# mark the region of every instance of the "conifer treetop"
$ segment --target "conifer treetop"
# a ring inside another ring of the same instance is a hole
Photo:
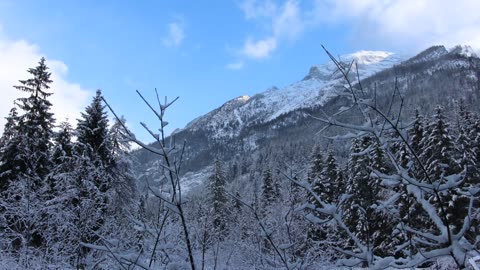
[[[52,94],[45,91],[50,88],[49,84],[53,82],[50,78],[52,72],[48,72],[48,68],[45,63],[46,59],[42,57],[38,64],[40,64],[37,67],[28,69],[27,72],[33,75],[33,78],[25,80],[18,80],[22,85],[18,86],[14,86],[16,89],[30,93],[37,98],[40,94],[44,99]]]

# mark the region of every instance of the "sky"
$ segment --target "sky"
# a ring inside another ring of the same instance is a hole
[[[97,89],[101,89],[105,97],[119,115],[124,115],[130,128],[145,142],[152,141],[139,123],[144,122],[153,128],[158,127],[157,120],[134,91],[139,90],[149,100],[156,104],[155,90],[171,99],[181,97],[165,115],[170,124],[167,132],[183,127],[192,120],[220,106],[227,101],[242,95],[253,95],[273,86],[282,87],[302,79],[311,66],[327,62],[327,57],[320,46],[324,44],[335,56],[363,50],[381,50],[402,53],[415,54],[432,45],[442,44],[448,48],[458,44],[469,45],[480,52],[480,1],[476,0],[326,0],[252,0],[172,1],[94,0],[74,1],[52,0],[0,0],[0,123],[2,127],[15,99],[24,95],[12,87],[21,79],[30,78],[27,69],[35,66],[41,57],[46,57],[54,82],[51,86],[53,109],[58,123],[67,119],[74,125],[81,112],[90,102]]]

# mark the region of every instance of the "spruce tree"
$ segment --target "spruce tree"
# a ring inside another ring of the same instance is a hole
[[[113,181],[112,186],[115,193],[114,196],[114,200],[113,204],[117,210],[128,211],[133,206],[133,202],[136,198],[137,189],[136,186],[136,179],[133,172],[133,163],[134,157],[130,154],[131,148],[130,142],[128,139],[129,130],[126,130],[126,121],[123,116],[119,119],[116,119],[109,132],[109,136],[112,144],[111,143],[112,154],[111,173]]]
[[[415,154],[419,155],[421,152],[421,143],[423,139],[424,133],[424,121],[423,117],[419,112],[417,108],[415,111],[415,116],[413,124],[413,127],[409,130],[408,134],[411,139],[410,140],[410,145]]]
[[[27,249],[31,247],[41,247],[44,242],[39,224],[45,217],[42,211],[45,200],[42,196],[42,190],[46,185],[46,179],[52,168],[51,151],[54,120],[53,115],[50,111],[51,103],[47,98],[53,93],[47,92],[52,81],[43,57],[37,67],[28,69],[27,72],[31,74],[31,78],[19,81],[20,85],[13,87],[26,93],[30,96],[17,99],[17,103],[22,112],[17,118],[12,112],[12,120],[16,120],[17,128],[10,130],[15,132],[15,138],[11,138],[3,143],[1,160],[6,166],[0,169],[1,183],[8,182],[8,188],[4,193],[2,205],[6,205],[5,213],[9,235],[15,249]],[[4,168],[10,166],[12,168]]]
[[[113,161],[112,154],[112,143],[109,135],[108,118],[105,107],[102,102],[102,95],[101,90],[97,90],[96,95],[90,104],[81,115],[81,119],[78,120],[76,132],[77,140],[84,155],[86,155],[92,160],[99,163],[107,169]],[[102,191],[106,191],[106,187],[102,187]]]
[[[348,163],[348,176],[347,193],[352,195],[345,205],[344,216],[345,222],[349,228],[365,245],[370,247],[373,253],[381,256],[385,256],[392,253],[392,249],[390,236],[393,230],[393,225],[389,216],[385,213],[377,210],[378,202],[386,199],[388,194],[382,189],[378,177],[374,177],[375,172],[386,173],[388,166],[385,161],[383,152],[375,139],[367,136],[353,140],[350,157]]]
[[[13,107],[8,115],[3,134],[0,139],[0,193],[4,192],[7,188],[10,181],[14,179],[21,171],[25,169],[21,160],[17,159],[17,155],[19,151],[20,141],[20,137],[18,133],[19,118],[16,107]]]
[[[42,184],[43,179],[49,172],[51,165],[50,153],[52,142],[54,120],[53,115],[50,111],[51,105],[47,98],[53,94],[46,91],[50,88],[49,84],[53,81],[49,79],[51,75],[43,57],[37,67],[28,69],[28,72],[34,77],[26,80],[20,80],[21,85],[13,87],[31,95],[28,97],[18,99],[18,105],[24,114],[19,116],[19,121],[18,136],[20,136],[22,141],[20,142],[21,148],[17,156],[25,165],[25,172],[33,182],[34,188],[39,188]]]
[[[213,174],[209,177],[209,199],[211,207],[212,224],[216,232],[220,235],[225,233],[226,226],[227,210],[228,212],[227,205],[228,201],[226,196],[225,185],[226,181],[225,177],[225,173],[222,162],[217,158],[214,163],[214,170]]]
[[[447,176],[459,173],[461,169],[455,159],[455,152],[454,141],[449,132],[449,124],[446,120],[443,114],[443,107],[437,106],[432,120],[424,133],[424,137],[421,143],[423,148],[421,158],[424,163],[428,177],[433,184],[443,184],[447,182]],[[465,210],[464,200],[460,194],[460,186],[455,188],[439,193],[440,199],[433,192],[426,195],[429,201],[438,208],[440,214],[440,207],[446,209],[447,219],[450,225],[454,225],[455,229],[460,229],[459,225],[463,223],[463,219],[459,218],[465,216]]]
[[[319,146],[317,144],[313,149],[311,156],[310,167],[308,173],[308,181],[316,195],[321,195],[323,187],[320,181],[321,174],[324,168],[324,161],[323,154]],[[308,193],[307,198],[308,203],[313,205],[317,208],[322,207],[312,194]]]
[[[72,157],[73,153],[73,144],[72,140],[73,134],[73,129],[70,123],[65,121],[59,125],[59,131],[55,133],[54,140],[53,159],[54,165],[62,165],[64,157]]]
[[[274,180],[273,175],[271,169],[267,168],[264,172],[263,174],[262,195],[262,206],[265,211],[275,203],[279,196],[279,190],[278,183]]]
[[[338,166],[335,156],[332,150],[329,150],[326,158],[324,167],[320,175],[320,181],[322,187],[319,194],[322,199],[329,203],[334,203],[338,198],[344,191],[344,185],[341,173]]]

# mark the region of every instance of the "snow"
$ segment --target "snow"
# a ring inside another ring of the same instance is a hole
[[[460,55],[467,57],[477,57],[477,55],[471,46],[465,45],[458,45],[456,46],[450,50],[450,53],[452,53]]]
[[[199,186],[203,183],[206,183],[208,178],[211,174],[213,170],[213,166],[209,166],[199,171],[191,172],[186,173],[185,175],[181,177],[181,187],[183,192],[187,193],[191,190]]]
[[[480,256],[475,256],[477,257],[474,257],[470,259],[469,258],[469,262],[475,270],[480,270]]]
[[[281,116],[297,109],[306,108],[323,105],[333,97],[338,95],[338,89],[342,89],[344,81],[335,64],[330,62],[310,68],[309,74],[303,80],[296,82],[281,89],[273,87],[251,97],[244,95],[231,100],[215,110],[190,122],[185,128],[193,131],[204,129],[211,131],[213,138],[230,138],[238,136],[245,127],[272,121]],[[407,58],[406,56],[384,51],[361,51],[339,57],[343,64],[348,65],[354,60],[355,63],[350,75],[355,75],[357,66],[360,78],[366,78],[378,72],[391,67]]]

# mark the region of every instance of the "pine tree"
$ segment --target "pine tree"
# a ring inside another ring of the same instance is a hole
[[[461,99],[456,113],[457,121],[457,135],[455,139],[456,158],[460,168],[466,170],[465,174],[464,185],[467,189],[478,184],[480,176],[479,166],[477,166],[479,157],[476,153],[478,147],[476,144],[476,133],[480,131],[480,127],[476,126],[476,116],[470,111],[469,111],[464,103],[463,99]]]
[[[341,173],[339,169],[335,156],[332,150],[329,150],[326,158],[324,167],[320,175],[320,181],[322,187],[319,194],[322,199],[329,203],[334,203],[338,199],[339,195],[343,194],[344,190],[344,185]]]
[[[102,95],[101,90],[97,90],[96,95],[93,99],[92,103],[86,108],[84,113],[81,114],[81,119],[78,120],[77,128],[76,130],[77,140],[80,144],[82,152],[92,160],[98,162],[106,168],[110,166],[112,162],[112,143],[109,135],[108,120],[107,114],[105,110],[105,105],[102,104]],[[106,186],[101,188],[101,190],[106,191],[107,187]]]
[[[279,189],[278,184],[273,178],[272,171],[268,168],[264,171],[263,175],[262,194],[262,206],[264,210],[264,211],[268,211],[268,207],[269,209],[276,201],[279,197]]]
[[[136,184],[136,179],[133,172],[133,157],[130,153],[131,148],[130,143],[128,140],[128,133],[132,133],[128,130],[126,130],[126,121],[123,116],[119,119],[116,119],[109,132],[109,136],[112,143],[112,154],[111,173],[113,181],[112,186],[115,193],[112,204],[117,210],[115,211],[131,211],[133,206],[133,202],[136,198],[137,191]]]
[[[212,175],[209,179],[209,197],[211,208],[212,223],[215,230],[219,235],[224,235],[226,227],[226,219],[228,215],[227,212],[228,211],[227,206],[228,201],[226,196],[225,185],[226,180],[222,162],[217,158],[214,163],[214,171]]]
[[[59,131],[55,134],[54,139],[54,147],[52,157],[53,155],[53,161],[55,165],[62,165],[64,157],[72,157],[73,151],[74,146],[72,142],[73,133],[73,129],[70,123],[65,121],[59,125]]]
[[[446,177],[460,172],[461,169],[455,159],[455,148],[453,143],[453,139],[450,134],[448,129],[449,125],[444,116],[442,107],[437,106],[432,120],[424,133],[424,137],[422,141],[423,151],[420,157],[424,163],[427,175],[432,183],[443,184],[447,182]],[[440,193],[440,199],[432,193],[426,195],[429,201],[438,208],[440,214],[440,207],[446,208],[448,222],[460,230],[459,225],[463,223],[463,219],[457,217],[464,217],[466,213],[465,211],[464,198],[460,194],[460,187]]]
[[[321,195],[323,189],[322,184],[320,181],[321,174],[324,168],[324,160],[322,152],[319,146],[316,144],[312,152],[310,164],[310,168],[308,172],[308,181],[312,187],[312,189],[317,195]],[[312,194],[309,193],[307,196],[308,203],[312,204],[317,208],[321,207],[321,206]]]
[[[19,99],[19,107],[26,113],[20,116],[19,127],[19,135],[23,136],[25,149],[22,150],[26,152],[24,158],[28,160],[29,172],[36,179],[33,184],[37,187],[41,186],[42,179],[48,174],[51,167],[50,150],[52,145],[51,140],[53,136],[53,128],[54,122],[53,113],[50,112],[51,104],[47,99],[52,93],[45,92],[50,88],[49,85],[52,81],[50,78],[51,74],[48,70],[43,57],[36,68],[31,68],[27,71],[34,77],[26,80],[20,80],[21,86],[13,86],[17,89],[29,93],[29,97]]]
[[[308,174],[308,180],[311,185],[314,181],[314,179],[319,177],[323,169],[324,165],[324,161],[323,154],[321,150],[320,146],[316,145],[313,149],[312,152],[310,160],[311,160],[310,164],[310,168]]]
[[[411,139],[410,141],[410,145],[412,149],[416,154],[420,154],[421,152],[421,143],[423,139],[424,133],[424,124],[423,122],[424,120],[422,115],[420,115],[418,110],[415,110],[415,118],[413,124],[413,128],[409,130],[409,135]]]
[[[378,177],[374,177],[375,172],[386,173],[388,166],[385,161],[383,152],[377,141],[373,137],[365,136],[359,139],[355,139],[352,144],[350,158],[348,162],[348,177],[347,192],[351,197],[345,207],[344,218],[347,225],[350,229],[365,245],[370,247],[375,254],[383,256],[391,254],[392,250],[390,235],[392,234],[394,223],[386,213],[377,210],[378,201],[384,200],[388,195],[386,191],[382,189]]]
[[[24,170],[23,163],[17,159],[17,155],[19,151],[20,141],[20,136],[18,135],[18,131],[19,119],[16,107],[13,107],[10,112],[8,117],[6,118],[7,122],[5,126],[3,134],[0,139],[0,193],[4,192],[8,187],[9,182],[15,178],[20,172]]]
[[[8,182],[8,188],[4,193],[2,204],[7,206],[4,214],[7,218],[9,236],[15,249],[23,248],[26,255],[30,252],[26,251],[31,247],[41,247],[44,241],[39,225],[45,217],[42,212],[44,200],[42,196],[42,190],[46,185],[46,178],[52,168],[51,152],[54,120],[53,115],[50,111],[51,104],[47,98],[52,94],[47,92],[49,88],[51,74],[48,70],[43,57],[37,67],[28,69],[27,72],[31,74],[32,78],[25,80],[20,80],[20,85],[13,87],[27,93],[29,97],[19,98],[17,103],[23,114],[13,117],[17,124],[16,132],[16,136],[5,142],[2,148],[2,160],[6,166],[2,166],[0,173],[3,183]],[[10,166],[12,168],[4,168]]]

